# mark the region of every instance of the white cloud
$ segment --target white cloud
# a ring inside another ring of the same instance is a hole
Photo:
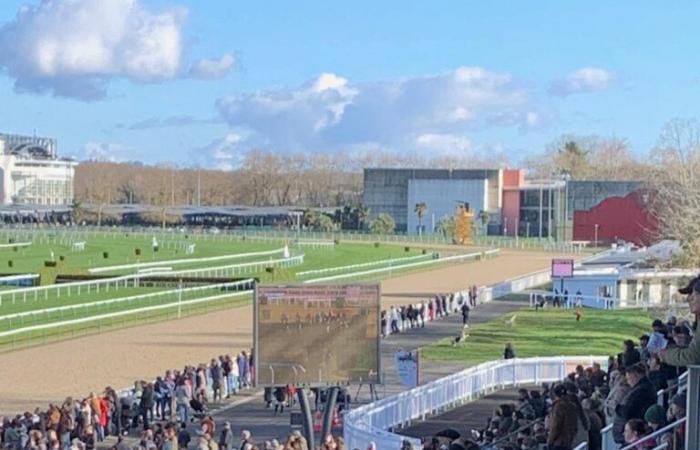
[[[141,83],[159,81],[177,76],[180,70],[182,47],[181,26],[186,15],[185,8],[174,8],[158,13],[147,10],[140,0],[43,0],[39,5],[21,8],[14,19],[0,27],[0,66],[14,79],[17,91],[49,92],[55,95],[91,100],[105,97],[107,82],[114,77],[124,78]]]
[[[484,125],[519,126],[527,125],[531,103],[527,91],[508,74],[496,73],[477,67],[462,67],[453,71],[429,76],[387,81],[352,83],[336,74],[326,73],[296,88],[269,90],[220,98],[216,104],[222,117],[231,127],[248,130],[251,144],[277,150],[328,150],[376,147],[398,150],[423,150],[427,144],[440,144],[457,148],[465,147],[469,141],[464,135],[469,131]],[[499,118],[506,115],[510,118],[507,124],[499,124]]]
[[[617,77],[614,73],[601,68],[591,67],[585,67],[569,73],[566,77],[551,82],[549,89],[550,93],[557,96],[566,96],[579,93],[594,92],[601,91],[609,88],[617,81]]]
[[[190,151],[190,156],[196,161],[198,165],[215,168],[221,170],[232,170],[240,165],[245,155],[242,144],[245,140],[244,136],[235,132],[231,132],[222,138],[214,140],[206,146],[199,148]]]
[[[127,147],[123,145],[119,144],[99,142],[89,142],[83,146],[83,155],[86,160],[106,162],[122,162],[126,160]]]
[[[205,80],[218,79],[225,77],[233,68],[235,64],[235,57],[231,54],[224,54],[221,58],[215,59],[201,59],[195,62],[190,69],[189,73],[192,78]]]
[[[473,148],[472,142],[466,137],[450,134],[433,134],[429,133],[418,136],[416,140],[416,144],[418,148],[427,150],[434,154],[437,153],[444,156],[466,156]]]

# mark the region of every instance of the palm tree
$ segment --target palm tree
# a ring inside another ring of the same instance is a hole
[[[486,227],[490,220],[490,216],[488,212],[484,210],[480,211],[478,216],[481,221],[482,225],[482,229],[484,232],[484,236],[486,233]]]
[[[420,202],[415,205],[415,211],[418,217],[419,225],[418,230],[420,235],[422,234],[423,224],[423,219],[427,210],[428,207],[426,202]]]
[[[366,222],[368,218],[370,213],[370,209],[363,205],[359,205],[356,209],[357,211],[358,225],[358,229],[360,230],[364,229],[364,225]]]

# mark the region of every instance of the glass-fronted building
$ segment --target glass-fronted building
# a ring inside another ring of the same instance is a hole
[[[2,189],[0,195],[1,203],[5,205],[30,205],[63,206],[72,205],[74,197],[74,178],[76,162],[71,160],[58,158],[56,140],[51,138],[28,136],[0,134],[0,185]]]

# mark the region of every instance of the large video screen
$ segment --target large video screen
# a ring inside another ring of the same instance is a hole
[[[258,286],[256,290],[255,309],[255,340],[256,382],[259,386],[306,385],[330,385],[348,383],[378,383],[380,367],[379,341],[380,319],[380,287],[376,284],[351,284],[347,285],[300,285]]]

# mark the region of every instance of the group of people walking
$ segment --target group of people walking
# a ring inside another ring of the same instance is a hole
[[[461,313],[465,325],[469,318],[469,311],[477,306],[479,292],[477,286],[472,286],[465,291],[449,294],[438,294],[431,299],[420,301],[419,303],[400,306],[391,306],[388,311],[384,310],[381,313],[381,322],[382,338],[412,328],[423,328],[427,322],[448,316],[454,313]]]

